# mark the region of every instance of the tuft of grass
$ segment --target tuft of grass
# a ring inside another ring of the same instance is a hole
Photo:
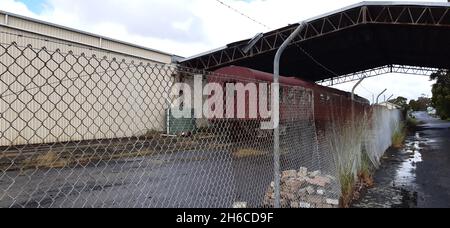
[[[409,128],[413,128],[417,127],[420,123],[417,119],[413,118],[407,118],[406,122],[406,126]]]
[[[392,139],[392,143],[393,141],[392,146],[394,148],[402,148],[403,146],[403,145],[405,138],[405,133],[400,131],[396,131],[393,136]]]
[[[340,201],[341,207],[345,208],[350,206],[352,202],[358,173],[361,167],[362,153],[361,149],[363,146],[368,124],[367,117],[358,118],[354,121],[341,124],[331,127],[332,132],[330,136],[330,147],[332,151],[334,161],[336,166],[341,188],[341,196]]]
[[[373,176],[374,166],[366,152],[364,150],[362,157],[361,166],[360,170],[359,175],[358,175],[361,182],[368,188],[373,187],[374,183]]]
[[[404,144],[404,142],[406,138],[406,130],[405,126],[400,126],[394,133],[392,137],[392,147],[395,148],[402,148]]]
[[[355,182],[355,178],[353,172],[350,170],[346,170],[348,171],[341,170],[339,177],[340,182],[341,186],[341,198],[340,203],[342,208],[348,208],[352,202],[353,201],[353,197]]]

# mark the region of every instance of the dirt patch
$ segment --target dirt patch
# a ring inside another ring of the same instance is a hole
[[[60,168],[78,166],[85,166],[89,164],[94,164],[100,161],[108,161],[119,159],[140,157],[163,153],[174,153],[180,150],[186,151],[195,150],[199,148],[205,148],[209,150],[229,148],[234,145],[215,142],[206,134],[198,136],[201,138],[191,137],[163,137],[155,133],[145,138],[136,138],[110,139],[86,141],[74,142],[66,142],[50,144],[41,144],[17,146],[5,147],[0,148],[0,171],[11,171],[32,169],[45,168]],[[256,152],[251,153],[246,151],[238,153],[238,156],[248,155],[256,155]]]
[[[241,158],[254,157],[265,155],[267,154],[266,152],[254,149],[238,149],[233,153],[233,157],[237,158]]]
[[[14,171],[18,170],[23,171],[30,169],[51,169],[68,168],[78,166],[84,166],[102,161],[108,161],[126,158],[141,157],[150,155],[155,152],[148,150],[130,151],[132,152],[124,151],[116,153],[107,153],[93,149],[90,154],[87,150],[85,153],[79,153],[79,151],[56,151],[50,150],[46,152],[39,152],[34,154],[20,155],[20,153],[12,159],[7,159],[7,161],[0,164],[0,171]]]

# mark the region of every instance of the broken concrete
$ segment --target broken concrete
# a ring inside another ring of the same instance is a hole
[[[339,205],[339,200],[330,198],[333,196],[333,187],[336,182],[335,178],[327,175],[322,175],[321,171],[308,172],[307,168],[303,167],[298,170],[289,170],[282,172],[280,191],[281,199],[280,199],[282,207],[298,208],[337,208]],[[275,199],[274,189],[275,185],[273,181],[268,188],[264,200],[264,207],[273,207]]]

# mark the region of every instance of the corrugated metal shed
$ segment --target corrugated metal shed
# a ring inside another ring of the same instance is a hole
[[[172,62],[173,55],[159,51],[64,27],[4,12],[0,12],[0,130],[0,146],[116,138],[138,136],[148,131],[163,131],[165,127],[166,98],[169,97],[170,85],[174,82],[173,67],[163,66]],[[133,68],[133,70],[121,69],[111,73],[100,66],[100,64]],[[139,67],[141,73],[132,73]]]

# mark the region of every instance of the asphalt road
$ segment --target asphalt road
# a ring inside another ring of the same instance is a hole
[[[414,114],[418,120],[424,123],[407,137],[405,147],[400,150],[390,149],[383,158],[381,167],[376,173],[374,178],[376,186],[368,191],[360,201],[356,202],[353,206],[357,208],[369,208],[373,207],[378,208],[446,208],[450,207],[450,122],[444,121],[434,118],[423,112],[419,112]]]
[[[244,201],[254,206],[260,206],[266,190],[272,179],[272,158],[265,156],[255,157],[244,159],[235,160],[228,151],[186,151],[169,154],[162,154],[148,157],[125,159],[94,164],[84,167],[42,170],[29,170],[22,174],[18,171],[8,172],[0,178],[0,189],[5,191],[0,191],[0,207],[77,207],[110,207],[166,208],[231,207],[234,202]]]
[[[84,154],[84,156],[128,152],[147,152],[159,149],[156,153],[145,156],[105,160],[61,168],[45,168],[21,170],[0,171],[0,208],[8,207],[45,208],[97,207],[178,208],[230,208],[237,202],[246,202],[248,207],[262,207],[266,192],[274,178],[273,170],[274,164],[271,149],[271,140],[260,139],[242,143],[226,144],[222,142],[214,142],[201,141],[187,145],[179,145],[163,141],[143,142],[139,141],[113,141],[96,144],[78,144],[59,147],[45,145],[35,148],[31,146],[26,153],[19,151],[7,151],[13,155],[18,154],[23,157],[29,156],[34,153],[44,153],[50,150],[64,154]],[[282,137],[281,170],[297,170],[301,167],[306,167],[310,170],[317,170],[320,165],[324,174],[328,174],[326,163],[317,161],[317,154],[312,154],[311,150],[298,152],[298,148],[311,148],[307,142],[311,142],[309,134],[304,134],[294,140],[290,137]],[[237,156],[242,149],[251,149],[242,156]]]

